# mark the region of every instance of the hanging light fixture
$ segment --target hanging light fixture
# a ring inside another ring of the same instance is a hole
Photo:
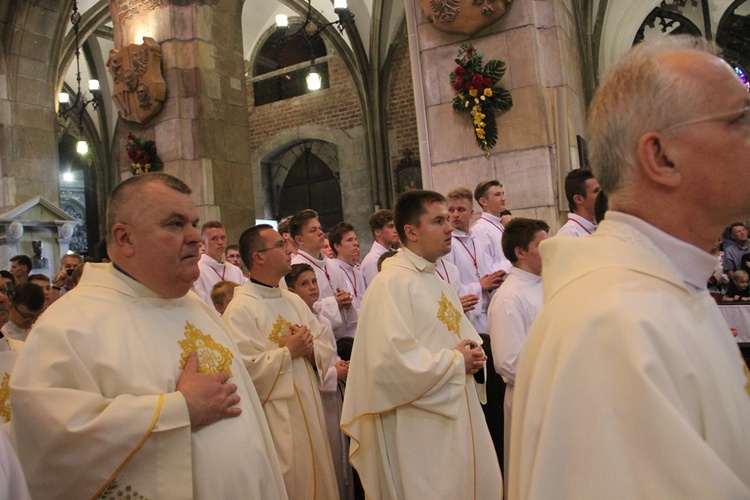
[[[317,18],[312,9],[311,0],[307,0],[307,10],[305,19],[296,31],[287,35],[285,33],[289,25],[288,18],[285,14],[277,14],[276,21],[277,30],[281,31],[285,35],[279,38],[279,43],[284,43],[288,40],[294,37],[302,37],[309,45],[311,60],[311,68],[306,79],[308,89],[312,91],[321,89],[322,81],[320,75],[315,68],[315,61],[313,49],[313,42],[324,30],[330,26],[334,26],[341,35],[348,27],[350,30],[354,22],[354,15],[349,11],[346,0],[334,0],[334,11],[337,15],[339,19],[335,21],[323,23]]]
[[[88,90],[92,93],[92,98],[87,98],[81,87],[80,54],[79,27],[81,17],[77,5],[77,0],[74,0],[70,20],[73,27],[75,39],[76,75],[77,87],[77,92],[71,103],[71,96],[66,92],[62,92],[58,94],[58,114],[62,119],[73,113],[77,113],[79,133],[83,134],[83,121],[87,106],[92,103],[94,111],[103,103],[100,82],[95,79],[88,80]],[[88,146],[85,140],[80,140],[77,145],[77,150],[79,154],[84,154],[88,152]]]

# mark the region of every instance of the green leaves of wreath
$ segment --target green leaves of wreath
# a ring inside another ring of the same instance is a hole
[[[453,101],[453,110],[460,112],[468,112],[472,115],[474,133],[477,143],[487,157],[496,144],[498,136],[498,128],[495,113],[505,111],[511,108],[513,104],[511,95],[509,91],[497,85],[505,74],[506,64],[500,60],[492,60],[483,66],[483,57],[469,44],[462,44],[459,49],[458,56],[456,60],[457,66],[450,75],[451,85],[457,93]]]

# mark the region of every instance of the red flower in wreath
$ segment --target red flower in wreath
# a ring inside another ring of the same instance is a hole
[[[478,89],[478,90],[482,90],[482,88],[484,85],[484,79],[482,75],[480,74],[474,73],[472,77],[472,86]]]

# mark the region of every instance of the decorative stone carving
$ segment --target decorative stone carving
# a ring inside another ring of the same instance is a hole
[[[431,19],[436,28],[444,32],[471,35],[494,23],[505,14],[507,6],[512,0],[420,0],[421,5],[427,17]]]
[[[8,232],[8,236],[14,240],[20,240],[23,236],[24,232],[24,228],[22,223],[18,222],[14,222],[9,225]]]
[[[60,234],[60,238],[68,240],[73,236],[77,223],[75,222],[65,222],[61,227]]]
[[[119,112],[119,116],[126,120],[143,124],[155,116],[161,110],[166,94],[166,85],[161,72],[161,48],[153,38],[145,37],[143,45],[131,44],[123,49],[114,49],[110,51],[110,55],[107,65],[113,80],[113,100]]]

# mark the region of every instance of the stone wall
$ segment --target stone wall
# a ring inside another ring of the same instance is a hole
[[[417,27],[411,51],[413,57],[418,57],[422,75],[425,109],[421,111],[428,140],[420,137],[422,161],[428,156],[431,167],[425,184],[442,193],[461,185],[473,190],[477,183],[495,177],[505,184],[509,207],[515,214],[544,219],[556,230],[562,219],[559,203],[560,180],[572,168],[577,167],[576,134],[584,135],[584,99],[571,0],[512,1],[504,18],[470,38],[446,34],[435,29],[425,16],[416,0],[410,0],[415,21],[408,28]],[[501,59],[507,63],[507,72],[500,84],[512,92],[514,107],[498,119],[499,140],[490,157],[486,158],[475,143],[470,115],[452,111],[453,92],[449,79],[460,44],[469,41],[483,54],[484,60]]]

